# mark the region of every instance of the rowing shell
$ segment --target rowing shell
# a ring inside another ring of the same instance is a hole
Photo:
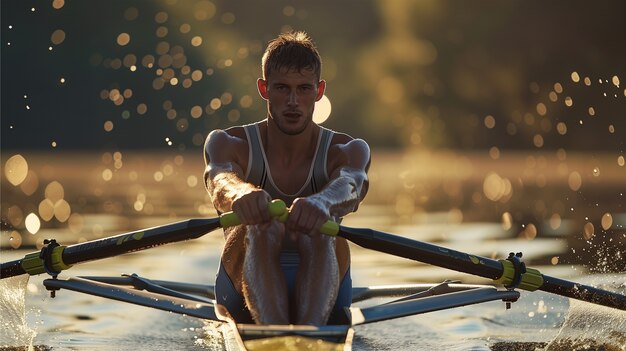
[[[119,277],[71,277],[67,279],[47,279],[43,282],[47,289],[54,291],[62,289],[88,294],[208,320],[220,322],[219,329],[223,336],[224,345],[227,350],[269,351],[309,349],[327,351],[351,351],[354,334],[353,326],[381,321],[488,301],[502,300],[510,302],[518,299],[519,293],[515,291],[499,291],[491,286],[460,284],[445,282],[438,284],[414,284],[373,287],[353,287],[353,303],[381,297],[403,297],[397,300],[364,308],[360,308],[353,305],[350,309],[350,324],[317,326],[299,325],[269,325],[237,324],[225,307],[214,302],[215,294],[214,287],[208,285],[152,280],[132,274]]]
[[[228,326],[225,330],[224,341],[227,350],[267,351],[286,350],[284,351],[308,350],[331,351],[348,351],[352,349],[352,342],[354,331],[349,325],[332,325],[320,326],[298,325],[269,325],[237,324],[223,305],[215,304],[215,315]]]

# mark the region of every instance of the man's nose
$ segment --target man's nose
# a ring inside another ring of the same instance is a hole
[[[298,104],[298,97],[296,92],[294,91],[289,94],[288,103],[289,106],[297,106]]]

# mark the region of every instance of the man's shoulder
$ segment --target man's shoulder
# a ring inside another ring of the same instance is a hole
[[[245,131],[243,126],[234,126],[224,129],[216,129],[211,131],[207,137],[207,142],[215,141],[223,143],[224,142],[232,142],[240,140],[246,141],[246,136]]]
[[[370,150],[369,146],[365,140],[353,137],[347,134],[339,132],[334,132],[330,147],[328,153],[328,157],[330,169],[333,169],[340,165],[356,165],[356,168],[368,168],[370,160]]]
[[[223,152],[233,152],[238,155],[241,152],[247,152],[248,143],[245,131],[243,126],[236,126],[225,129],[216,129],[210,132],[206,139],[204,148],[206,153],[211,153],[216,151]]]
[[[363,139],[355,138],[345,133],[334,131],[333,130],[333,134],[332,139],[330,145],[340,147],[345,146],[349,144],[360,144],[366,146],[367,146],[367,142]]]
[[[242,139],[246,139],[246,134],[244,126],[234,126],[226,129],[223,131],[230,135],[230,136]]]

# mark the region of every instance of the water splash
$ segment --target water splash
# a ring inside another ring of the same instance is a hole
[[[225,332],[228,332],[225,328],[225,323],[213,321],[205,320],[203,328],[203,333],[202,337],[196,340],[195,344],[209,350],[216,351],[224,351],[228,350],[226,343],[227,343]]]
[[[27,325],[25,307],[25,296],[29,276],[19,276],[0,280],[0,313],[2,316],[2,322],[0,322],[0,348],[5,349],[35,350],[32,344],[33,340],[37,333]]]
[[[575,300],[571,300],[569,315],[555,339],[549,343],[543,351],[558,351],[595,350],[618,351],[626,351],[626,312],[615,309]],[[626,283],[615,283],[624,281],[624,275],[610,277],[606,276],[602,277],[604,284],[594,284],[605,289],[622,293],[626,292]]]

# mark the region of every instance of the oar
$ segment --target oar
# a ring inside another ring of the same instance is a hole
[[[61,246],[52,241],[44,250],[27,254],[24,258],[0,264],[0,279],[25,274],[35,275],[47,272],[55,275],[75,264],[142,250],[170,243],[183,241],[198,238],[220,227],[227,227],[239,224],[239,220],[234,213],[230,212],[215,218],[201,219],[192,219],[142,230],[121,234],[114,236],[69,246]],[[270,203],[269,208],[270,214],[275,217],[283,216],[286,212],[285,202],[277,200]]]
[[[435,245],[414,240],[370,229],[345,227],[333,222],[327,222],[321,230],[324,234],[342,237],[362,247],[457,271],[471,274],[494,280],[496,284],[501,284],[514,288],[519,288],[530,291],[540,290],[576,299],[619,309],[626,310],[626,296],[590,286],[541,274],[538,270],[526,267],[519,262],[519,257],[511,257],[505,260],[497,260],[469,254]]]
[[[321,228],[324,234],[343,237],[362,247],[458,271],[492,279],[497,283],[532,291],[539,289],[548,292],[610,307],[626,310],[626,296],[585,285],[541,274],[538,270],[521,266],[515,258],[504,260],[497,260],[469,254],[422,242],[370,229],[349,228],[330,221]],[[220,227],[236,225],[239,221],[235,214],[228,213],[212,219],[194,219],[124,234],[70,246],[49,245],[48,249],[26,255],[23,259],[2,263],[0,267],[0,279],[28,273],[34,275],[46,272],[55,275],[75,264],[142,250],[161,245],[200,237]],[[285,218],[286,210],[284,202],[275,199],[270,205],[271,216]]]

